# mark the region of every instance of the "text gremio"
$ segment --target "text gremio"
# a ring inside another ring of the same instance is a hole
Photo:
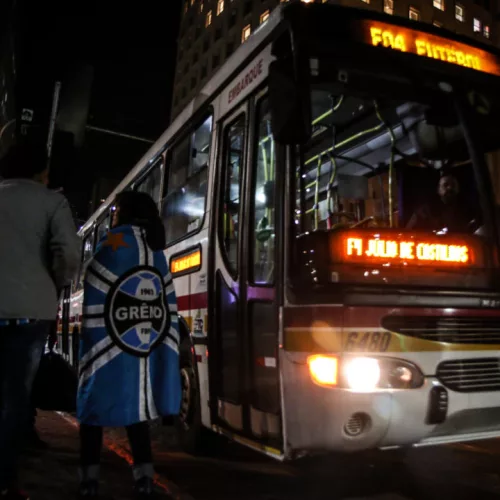
[[[263,66],[263,59],[260,59],[242,78],[234,87],[230,90],[228,98],[228,103],[230,104],[251,84],[262,74]]]

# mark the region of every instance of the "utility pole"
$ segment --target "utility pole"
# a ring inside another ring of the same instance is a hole
[[[50,165],[51,156],[56,122],[59,104],[59,99],[61,87],[61,82],[57,81],[55,83],[52,105],[47,142],[47,153],[49,165]]]

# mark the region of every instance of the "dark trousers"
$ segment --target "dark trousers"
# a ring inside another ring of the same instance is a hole
[[[37,409],[34,403],[32,397],[31,401],[29,414],[27,422],[27,433],[30,434],[36,431],[35,426],[36,425]],[[54,320],[54,322],[50,322],[50,330],[51,330],[48,341],[48,346],[49,350],[53,349],[57,341],[57,324]],[[40,360],[42,359],[44,354],[44,350],[42,349]]]
[[[34,403],[33,398],[31,398],[30,401],[29,411],[28,415],[27,424],[27,433],[31,433],[35,431],[36,420],[37,414],[37,409]],[[43,358],[44,350],[42,349],[40,360]]]
[[[30,411],[31,390],[44,348],[49,330],[50,321],[40,321],[26,325],[0,326],[0,491],[9,487],[17,481],[17,464],[22,445],[22,436],[25,430]]]
[[[126,427],[126,429],[135,465],[152,464],[152,459],[151,441],[150,437],[149,426],[147,422],[142,422]],[[98,426],[93,426],[82,424],[80,426],[81,452],[81,465],[83,468],[100,464],[100,454],[102,446],[103,434],[103,428]]]

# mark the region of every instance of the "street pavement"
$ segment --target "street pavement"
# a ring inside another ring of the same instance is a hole
[[[494,441],[411,450],[404,456],[398,453],[376,451],[362,456],[317,457],[288,464],[282,464],[232,443],[222,441],[215,454],[209,457],[194,457],[177,450],[172,432],[166,427],[155,427],[153,431],[158,490],[169,493],[178,500],[344,500],[483,499],[500,499],[500,441]],[[36,424],[42,437],[51,446],[47,452],[26,454],[22,462],[22,485],[32,496],[32,500],[66,500],[74,498],[78,480],[78,430],[71,418],[53,413],[41,412]],[[118,430],[107,431],[102,460],[102,500],[120,499],[131,500],[133,483],[129,465],[130,457],[124,433]]]

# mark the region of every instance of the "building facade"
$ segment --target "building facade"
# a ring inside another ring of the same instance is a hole
[[[172,118],[178,115],[214,73],[224,62],[261,24],[265,23],[271,12],[277,5],[290,1],[303,1],[307,3],[333,3],[346,6],[370,9],[380,12],[427,22],[454,32],[471,37],[480,41],[497,45],[499,40],[495,23],[497,7],[496,0],[257,0],[184,0],[179,38],[172,108]]]

